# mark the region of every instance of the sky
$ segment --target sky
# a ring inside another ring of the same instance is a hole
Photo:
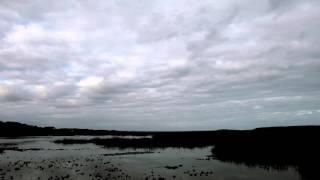
[[[0,0],[0,121],[15,121],[42,126],[127,130],[203,130],[226,129],[248,129],[265,126],[320,125],[320,0],[200,0],[138,0],[100,0]]]

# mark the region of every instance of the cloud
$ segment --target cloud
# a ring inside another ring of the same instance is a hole
[[[319,108],[319,92],[320,84],[318,80],[320,64],[319,33],[320,24],[317,20],[320,15],[320,2],[313,0],[274,1],[270,0],[256,1],[252,0],[236,1],[195,1],[181,0],[173,2],[169,1],[143,1],[137,4],[130,1],[35,1],[29,0],[23,3],[15,0],[5,0],[0,2],[0,119],[11,120],[63,127],[75,127],[138,130],[177,130],[233,128],[251,128],[260,126],[279,125],[318,124],[319,113],[314,112]]]
[[[102,82],[103,81],[103,77],[102,77],[90,76],[92,77],[88,77],[82,80],[78,83],[78,87],[79,86],[82,88],[86,88],[95,87],[99,86]]]

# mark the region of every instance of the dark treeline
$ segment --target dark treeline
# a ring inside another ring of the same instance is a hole
[[[115,135],[124,136],[129,135],[140,136],[144,136],[150,134],[147,132],[134,132],[125,131],[103,130],[99,130],[83,129],[67,128],[63,128],[45,127],[41,127],[29,125],[24,124],[16,122],[4,122],[0,121],[0,137],[9,137],[30,136],[64,136],[85,135]]]
[[[34,126],[16,122],[6,122],[0,121],[0,137],[10,137],[33,136],[67,136],[84,135],[101,136],[105,135],[126,136],[141,136],[158,135],[159,139],[161,137],[165,138],[169,136],[174,138],[177,135],[181,137],[185,137],[196,138],[200,136],[203,137],[209,134],[215,134],[215,131],[197,131],[191,132],[193,131],[183,132],[163,132],[141,131],[128,131],[106,130],[95,130],[89,129],[67,128],[43,127]]]
[[[216,154],[220,152],[220,148],[229,147],[232,149],[243,145],[245,146],[256,145],[260,147],[269,146],[273,148],[272,150],[277,151],[286,150],[281,146],[288,145],[285,147],[291,147],[299,144],[305,147],[312,147],[316,145],[320,134],[320,126],[294,126],[290,127],[281,127],[259,128],[252,130],[228,130],[206,131],[173,132],[149,132],[144,135],[152,135],[152,138],[128,139],[117,138],[107,139],[96,138],[92,139],[66,139],[58,140],[57,143],[73,144],[84,143],[93,143],[99,145],[104,145],[110,147],[131,148],[129,147],[138,148],[143,148],[174,147],[201,147],[214,145]],[[121,134],[121,130],[117,133]],[[141,132],[142,134],[146,132]]]

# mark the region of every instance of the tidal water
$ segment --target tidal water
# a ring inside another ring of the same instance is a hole
[[[143,149],[135,149],[129,148],[123,149],[102,147],[92,144],[77,144],[71,145],[57,144],[52,141],[65,138],[61,136],[53,137],[35,137],[13,138],[0,138],[0,180],[15,179],[24,179],[28,180],[41,179],[193,179],[228,180],[290,180],[301,179],[299,173],[292,167],[281,169],[255,166],[249,167],[241,163],[223,162],[212,157],[211,147],[189,149],[183,148]],[[92,136],[74,136],[72,138],[85,139],[95,138]]]

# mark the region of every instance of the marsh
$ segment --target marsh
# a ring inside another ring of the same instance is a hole
[[[2,149],[0,165],[0,179],[104,179],[210,179],[239,180],[251,179],[298,180],[302,178],[298,172],[294,167],[279,168],[269,167],[249,166],[245,164],[239,163],[221,161],[213,157],[212,152],[213,146],[189,148],[170,147],[162,148],[121,148],[100,146],[92,143],[70,144],[54,143],[58,140],[67,138],[77,140],[82,139],[93,139],[98,137],[92,136],[74,136],[70,137],[58,136],[41,136],[37,137],[0,138],[0,149]],[[110,138],[110,136],[100,138]]]

